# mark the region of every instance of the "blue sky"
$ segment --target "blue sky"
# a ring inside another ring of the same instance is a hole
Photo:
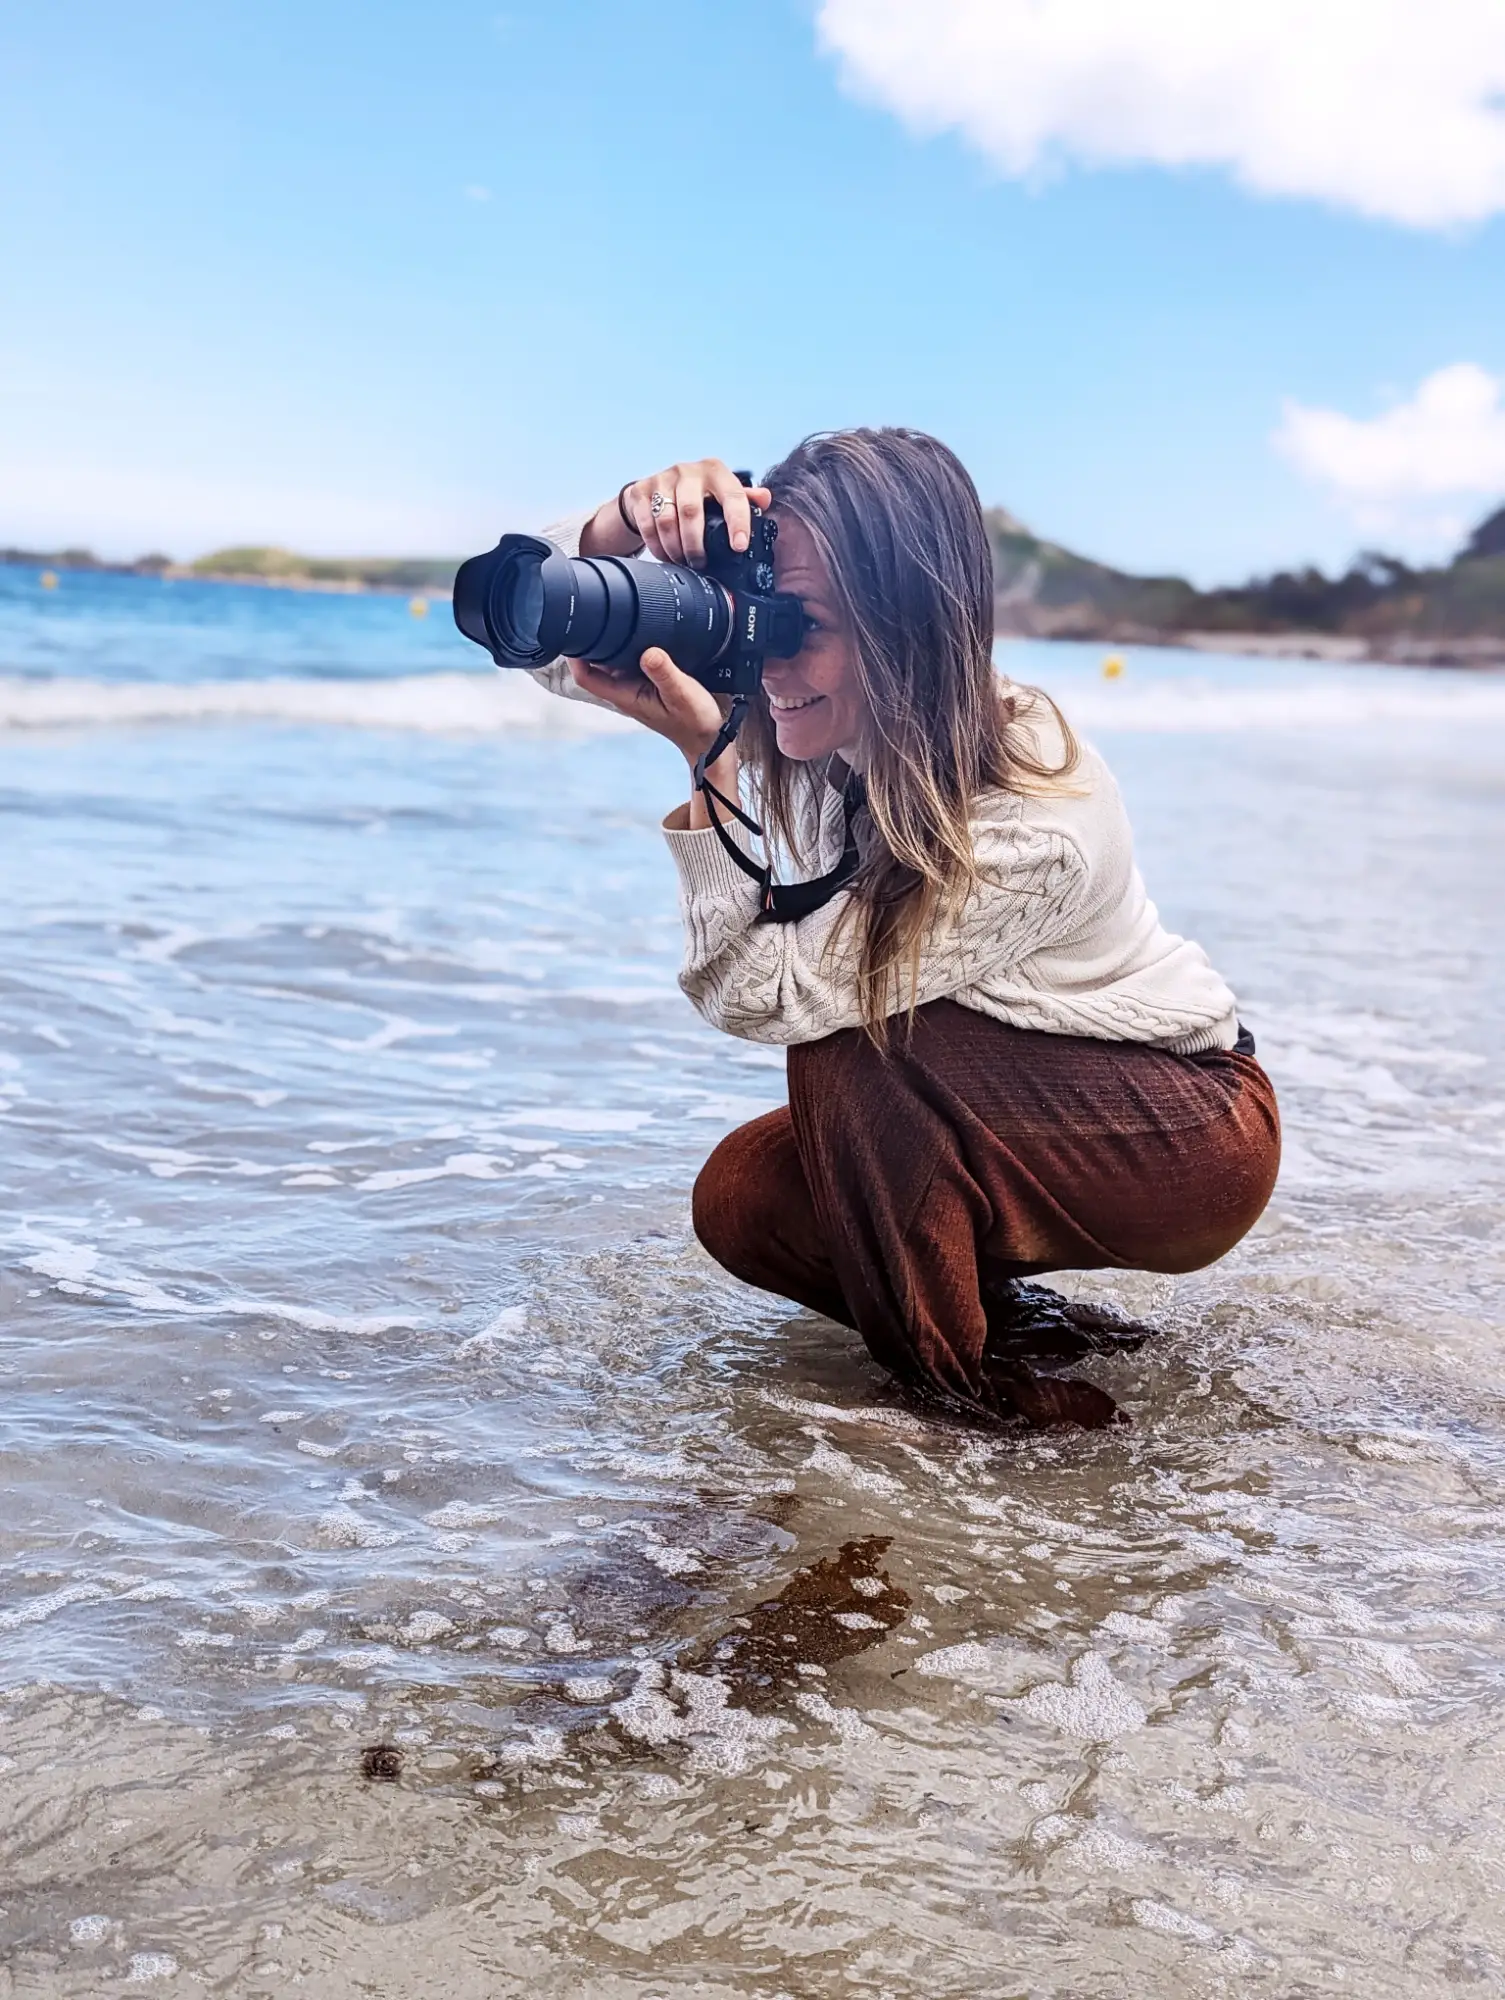
[[[765,1],[663,0],[645,7],[567,0],[548,7],[326,0],[116,5],[10,8],[0,32],[0,541],[190,555],[235,538],[327,551],[460,551],[604,493],[672,457],[710,452],[762,467],[810,428],[901,421],[936,430],[964,455],[982,491],[1051,536],[1122,566],[1224,579],[1299,559],[1336,563],[1373,538],[1425,553],[1505,496],[1492,391],[1505,367],[1505,195],[1431,188],[1425,160],[1410,175],[1437,213],[1403,221],[1386,166],[1308,165],[1303,126],[1276,162],[1258,134],[1226,164],[1176,137],[1174,104],[1102,163],[1059,109],[1052,143],[1022,166],[992,127],[988,78],[938,70],[929,109],[904,102],[906,51],[864,55],[861,32],[905,11],[901,0]],[[1466,364],[1474,405],[1439,446],[1419,386]],[[970,0],[929,0],[922,22]],[[1014,51],[1000,93],[1024,72]]]

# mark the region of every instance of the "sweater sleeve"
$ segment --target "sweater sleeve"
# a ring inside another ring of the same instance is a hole
[[[775,1044],[804,1043],[862,1022],[857,973],[862,930],[847,891],[799,922],[759,922],[760,889],[726,854],[713,830],[665,830],[678,871],[687,949],[679,983],[706,1022],[744,1039]],[[1072,840],[1012,817],[974,827],[978,885],[949,920],[932,928],[922,944],[914,996],[917,1006],[967,988],[1019,961],[1070,930],[1085,897],[1086,863]],[[906,976],[899,1005],[908,1007],[909,994]]]

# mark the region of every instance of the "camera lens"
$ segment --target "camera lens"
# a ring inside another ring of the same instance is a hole
[[[683,670],[692,674],[711,666],[725,650],[730,633],[732,601],[729,592],[709,576],[686,567],[625,558],[571,558],[538,536],[508,535],[492,551],[464,562],[455,578],[454,619],[464,635],[486,648],[500,667],[534,668],[561,654],[610,666],[635,665],[648,646],[663,647]]]

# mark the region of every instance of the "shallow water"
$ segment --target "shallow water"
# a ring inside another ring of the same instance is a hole
[[[0,771],[7,937],[0,975],[3,1362],[1,1992],[90,1995],[121,1985],[245,1994],[961,1996],[1492,1991],[1505,1980],[1505,1831],[1493,1776],[1505,1722],[1505,1427],[1497,1384],[1505,1236],[1499,860],[1505,813],[1505,686],[1493,680],[1137,655],[1112,687],[1086,650],[1015,648],[1011,670],[1052,683],[1106,750],[1128,792],[1151,889],[1230,975],[1283,1100],[1287,1169],[1257,1234],[1222,1266],[1187,1279],[1085,1276],[1066,1284],[1154,1318],[1163,1334],[1137,1355],[1094,1364],[1135,1418],[1122,1435],[994,1436],[909,1412],[848,1334],[722,1279],[687,1236],[687,1186],[716,1136],[782,1096],[781,1060],[702,1030],[673,986],[679,935],[655,821],[678,792],[670,753],[476,673],[454,636],[395,601],[197,588],[181,621],[150,582],[70,578],[47,600],[27,572],[1,570]]]

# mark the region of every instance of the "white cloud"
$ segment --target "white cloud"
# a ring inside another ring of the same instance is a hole
[[[1505,490],[1505,382],[1473,363],[1457,363],[1428,375],[1411,399],[1368,419],[1288,401],[1275,441],[1278,449],[1309,476],[1354,503],[1400,502],[1444,496],[1495,495]]]
[[[845,85],[926,131],[957,130],[1010,176],[1040,176],[1071,160],[1092,167],[1220,168],[1258,194],[1309,198],[1414,227],[1443,228],[1481,220],[1505,208],[1505,4],[1500,0],[1099,0],[818,0],[818,33],[824,49],[839,59]]]

